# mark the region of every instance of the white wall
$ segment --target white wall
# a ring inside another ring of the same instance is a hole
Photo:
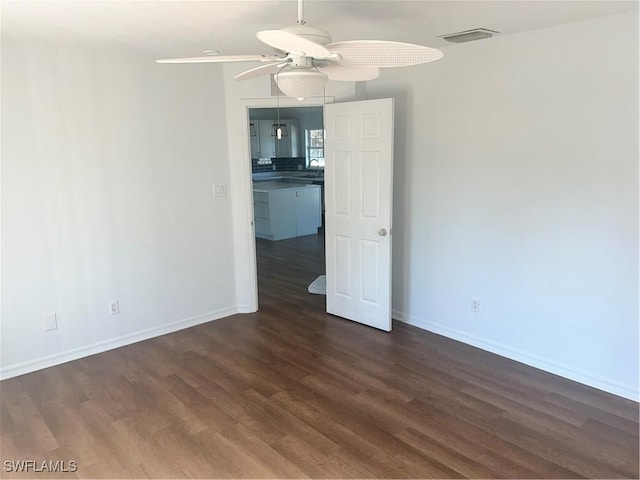
[[[229,196],[213,200],[212,182],[228,183],[227,145],[221,67],[158,65],[149,58],[38,44],[2,42],[2,376],[7,377],[144,338],[234,313],[234,275]],[[42,314],[56,311],[59,329],[44,333]],[[121,314],[111,317],[107,307],[111,299],[119,299]]]
[[[393,306],[396,318],[626,397],[638,399],[638,23],[636,12],[448,47],[443,60],[425,66],[387,71],[367,87],[369,98],[396,96],[396,130]],[[471,313],[470,297],[481,299],[481,313]]]

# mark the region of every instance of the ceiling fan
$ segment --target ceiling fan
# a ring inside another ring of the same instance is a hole
[[[380,68],[401,67],[431,62],[443,58],[443,53],[439,50],[415,44],[380,40],[361,40],[333,42],[328,32],[305,24],[303,0],[298,0],[298,19],[296,25],[278,30],[265,30],[257,33],[257,38],[274,49],[276,53],[272,55],[212,55],[196,57],[156,60],[160,63],[255,62],[266,63],[236,75],[235,80],[244,80],[267,74],[273,74],[280,89],[285,95],[301,100],[314,95],[322,91],[328,79],[342,81],[365,81],[377,78],[380,73]]]

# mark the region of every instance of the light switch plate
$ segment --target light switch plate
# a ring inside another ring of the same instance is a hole
[[[50,314],[45,314],[43,315],[44,327],[45,331],[49,331],[56,330],[58,327],[56,313],[48,313]]]
[[[213,186],[214,198],[225,197],[226,195],[226,185],[227,184],[224,183],[220,184],[214,184]]]

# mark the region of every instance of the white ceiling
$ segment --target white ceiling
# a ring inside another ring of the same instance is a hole
[[[1,0],[2,38],[40,39],[50,42],[72,42],[89,46],[161,57],[196,56],[208,48],[224,54],[273,53],[256,39],[255,31],[273,29],[295,24],[297,17],[297,4],[296,0],[172,1],[121,1],[115,0],[35,1],[25,0],[13,1]],[[310,24],[330,31],[334,41],[360,39],[396,40],[436,47],[448,45],[437,36],[480,27],[507,34],[590,18],[638,10],[638,1],[592,0],[528,0],[435,0],[431,1],[371,0],[306,0],[305,5],[305,20]]]

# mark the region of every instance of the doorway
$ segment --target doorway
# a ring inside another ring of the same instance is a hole
[[[304,308],[325,309],[324,295],[310,295],[307,288],[319,276],[325,274],[324,219],[324,139],[323,106],[313,106],[280,107],[252,107],[248,108],[251,176],[254,217],[258,302],[260,308],[275,308],[284,302]]]
[[[394,127],[393,98],[341,103],[321,102],[310,99],[308,105],[323,105],[325,114],[327,167],[325,188],[326,279],[326,312],[386,331],[391,331],[391,264],[393,137]],[[235,279],[238,299],[248,299],[250,303],[238,305],[239,314],[258,311],[258,277],[256,255],[255,213],[257,205],[250,164],[250,131],[249,112],[250,108],[297,106],[295,100],[247,99],[242,101],[242,115],[235,115],[233,120],[243,120],[230,133],[243,141],[242,156],[232,170],[250,171],[242,176],[239,201],[235,209],[242,217],[248,213],[250,222],[246,223],[241,219],[233,224],[239,233],[243,230],[250,235],[238,235],[236,239],[241,247],[248,241],[248,249],[237,248],[236,265],[247,267],[248,283],[241,267]]]

